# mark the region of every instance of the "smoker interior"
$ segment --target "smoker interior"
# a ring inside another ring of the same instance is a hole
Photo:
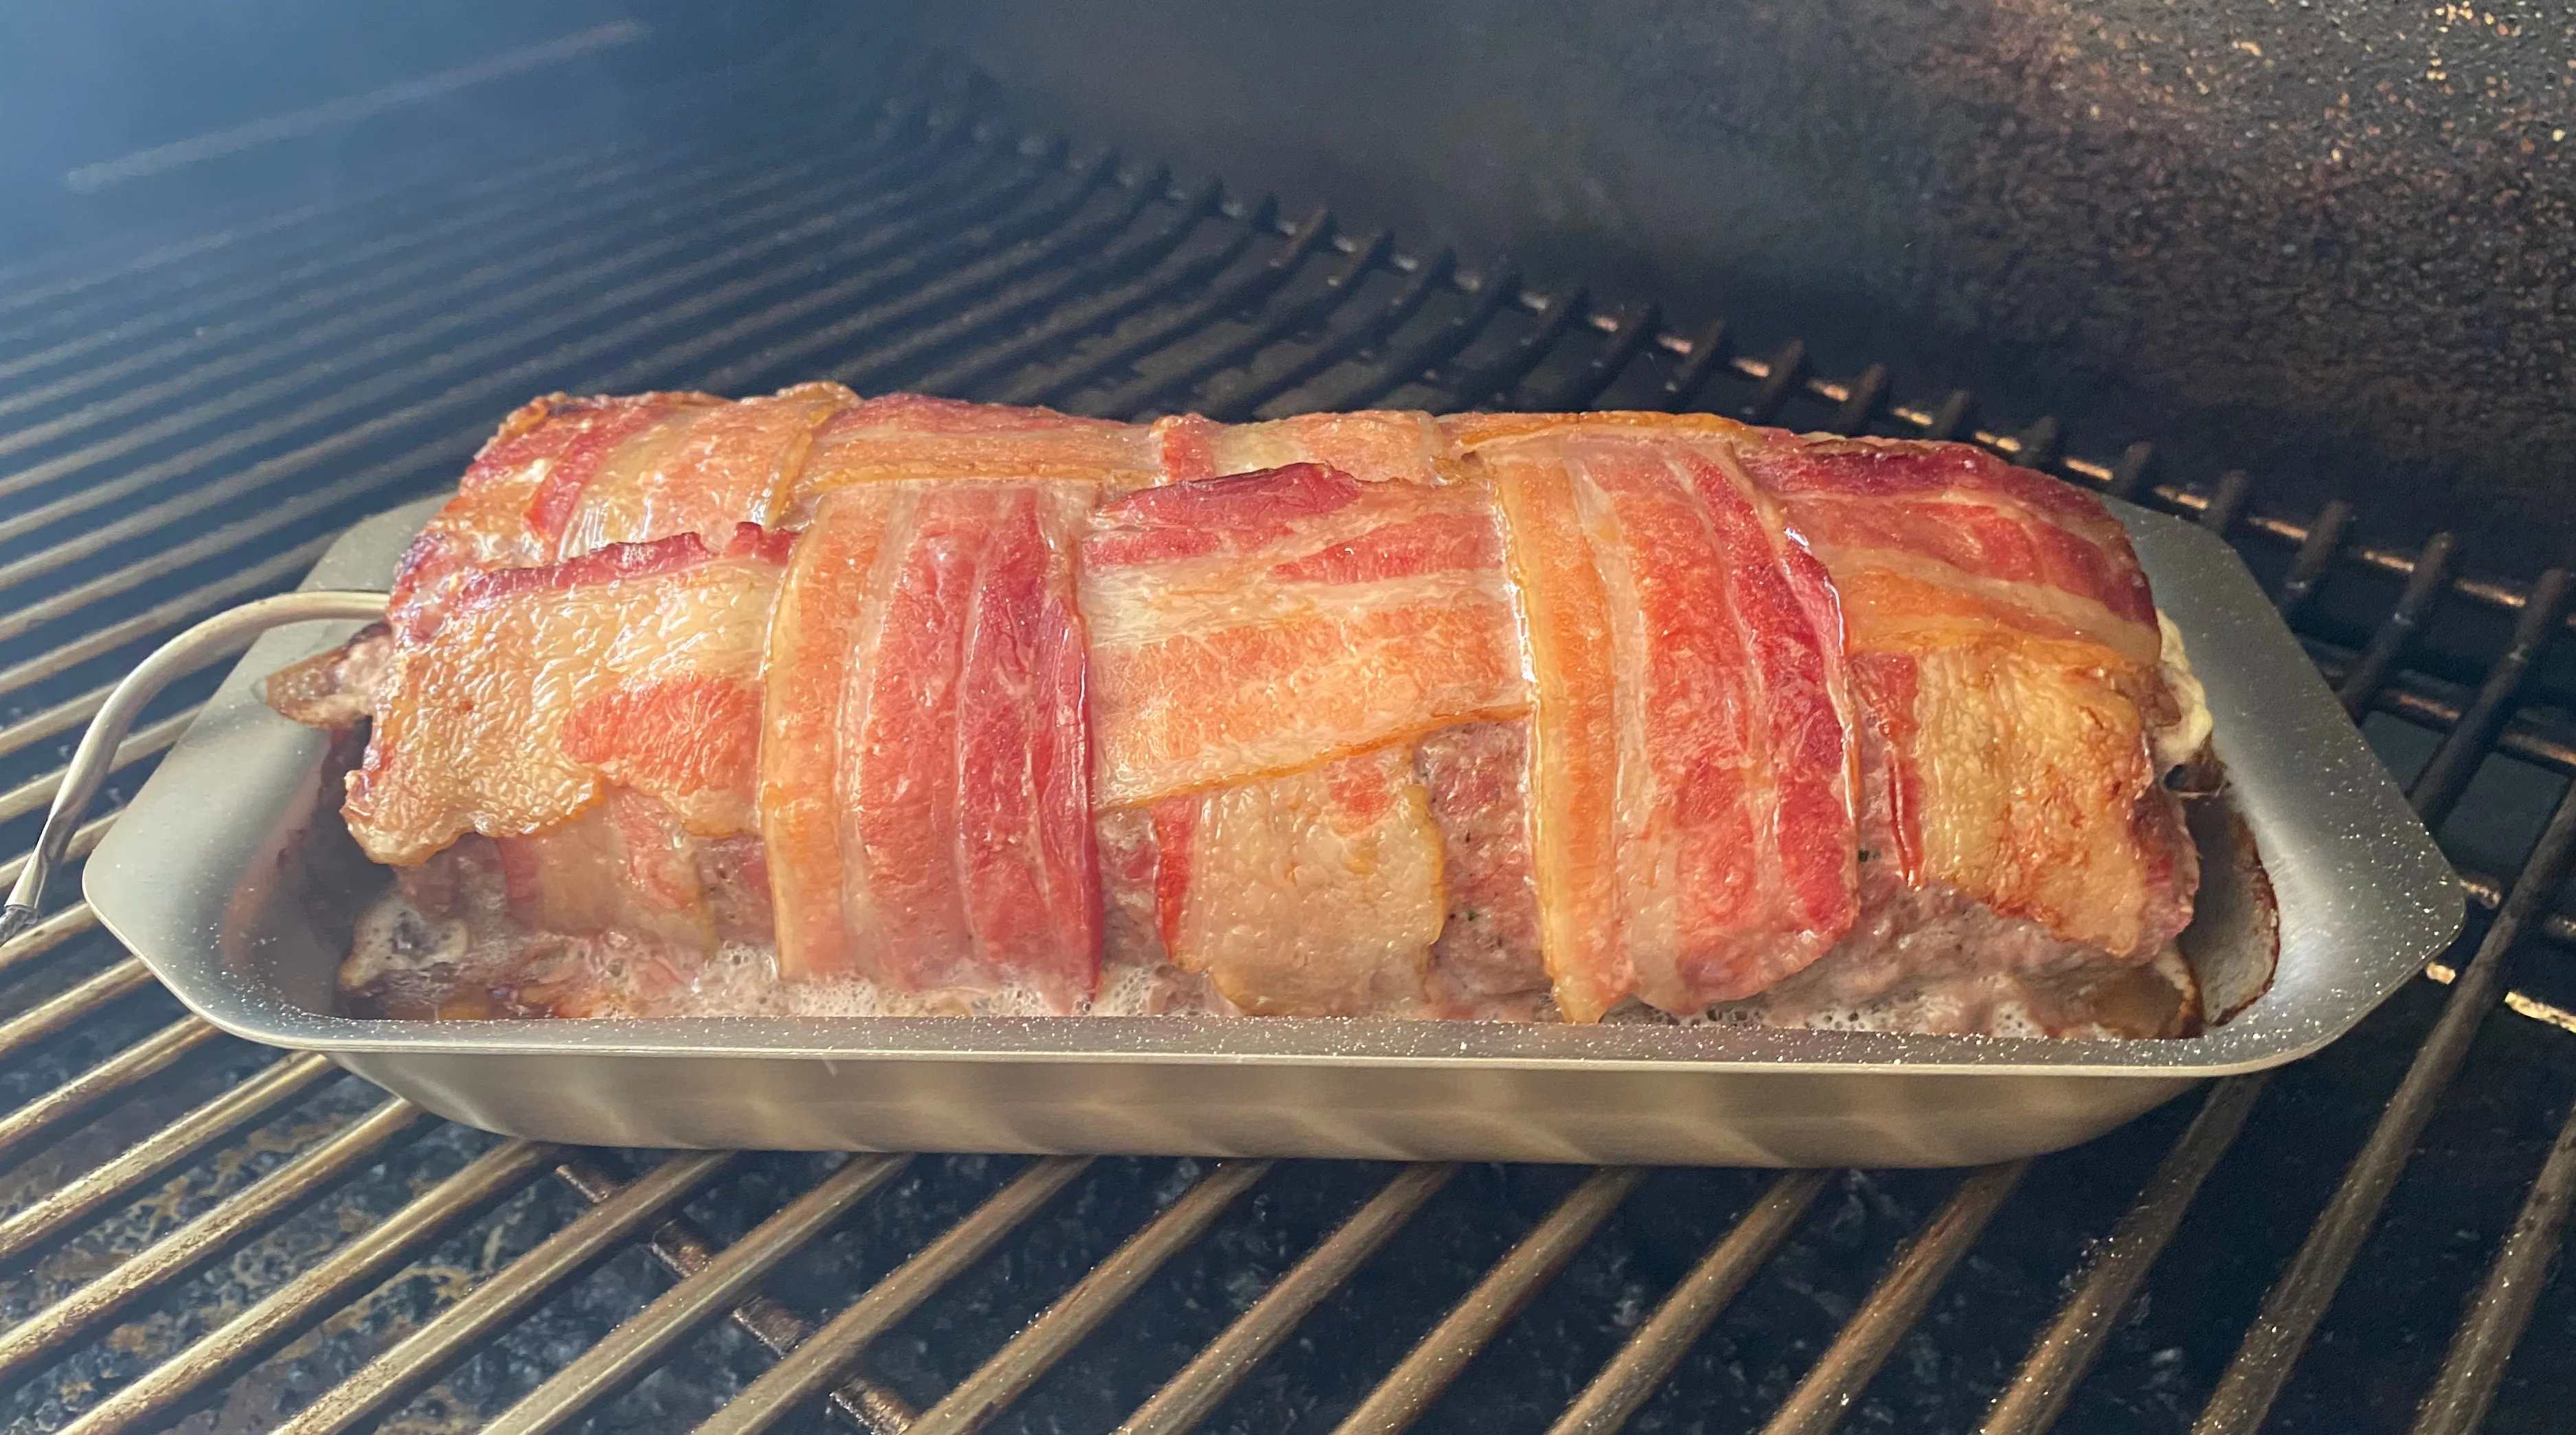
[[[2553,1270],[2576,1180],[2576,925],[2560,900],[2576,825],[2567,574],[2481,571],[2442,534],[2386,539],[2350,504],[2283,510],[2245,472],[2166,472],[2148,435],[2090,432],[1989,394],[1896,392],[1867,355],[1812,354],[1794,333],[1669,328],[1646,298],[1528,289],[1507,261],[1413,249],[1354,215],[1304,210],[1021,125],[989,85],[950,61],[823,36],[667,76],[623,125],[507,147],[397,127],[375,183],[271,205],[229,200],[0,274],[0,820],[23,852],[81,723],[126,666],[192,619],[293,583],[341,527],[449,482],[500,412],[534,392],[696,387],[740,393],[813,377],[1127,416],[1187,409],[1231,419],[1340,407],[1690,407],[1809,429],[1968,439],[2077,483],[2192,516],[2239,546],[2470,881],[2473,919],[2459,945],[2343,1043],[2280,1073],[2219,1082],[2076,1151],[1967,1173],[1728,1171],[687,1154],[543,1147],[439,1122],[328,1064],[237,1043],[185,1014],[70,901],[0,952],[0,1420],[13,1430],[525,1429],[1220,1430],[2194,1430],[2561,1429],[2576,1386],[2576,1287]],[[120,752],[114,793],[130,793],[215,685],[221,665],[171,689]]]

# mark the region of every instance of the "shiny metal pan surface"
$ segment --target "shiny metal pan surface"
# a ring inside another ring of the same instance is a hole
[[[227,1031],[274,1046],[317,1051],[444,1116],[512,1135],[628,1146],[901,1149],[1786,1165],[1944,1165],[1988,1162],[2079,1143],[2210,1077],[2280,1065],[2341,1035],[2448,944],[2464,921],[2464,894],[2447,863],[2231,548],[2193,525],[2114,502],[2205,686],[2238,823],[2205,822],[2202,915],[2183,942],[2213,1005],[2232,1004],[2260,985],[2276,910],[2278,972],[2234,1019],[2195,1039],[2123,1041],[1963,1038],[1646,1024],[1590,1026],[1221,1018],[555,1020],[430,1023],[355,1019],[335,1013],[333,979],[357,912],[388,878],[361,858],[340,822],[328,735],[287,722],[260,703],[258,679],[347,636],[355,624],[303,623],[262,637],[87,862],[85,892],[103,920],[188,1005]],[[307,587],[380,590],[435,499],[356,525],[320,562]]]

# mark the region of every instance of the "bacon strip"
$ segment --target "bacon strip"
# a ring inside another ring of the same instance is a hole
[[[1103,938],[1102,889],[1091,815],[1087,742],[1085,635],[1072,597],[1072,556],[1066,539],[1078,517],[1064,495],[1008,489],[986,550],[961,660],[957,743],[960,798],[960,867],[975,948],[987,965],[1035,984],[1062,1008],[1094,989]]]
[[[372,858],[394,864],[417,863],[469,830],[497,837],[530,836],[563,824],[594,805],[610,784],[623,784],[667,804],[691,832],[721,837],[749,828],[753,804],[749,756],[758,743],[756,680],[780,570],[756,532],[716,554],[694,535],[613,547],[570,563],[480,575],[462,583],[437,631],[399,653],[365,762],[352,777],[346,810],[353,833]]]
[[[1511,538],[1513,572],[1520,589],[1535,692],[1529,774],[1534,870],[1540,905],[1541,948],[1561,1012],[1570,1021],[1593,1022],[1634,989],[1635,977],[1623,931],[1617,814],[1620,734],[1609,599],[1576,507],[1573,477],[1566,465],[1543,452],[1504,450],[1486,456]]]
[[[2067,632],[2110,646],[2135,663],[2154,664],[2161,642],[2147,584],[2124,532],[2099,506],[2067,487],[1966,446],[1849,441],[1813,441],[1757,432],[1742,448],[1746,471],[1780,502],[1799,531],[1840,580],[1882,575],[1949,590],[1940,600],[1951,615],[1982,623],[2001,622],[2048,638]],[[1854,604],[1864,617],[1903,615],[1924,593],[1883,604]]]
[[[853,971],[906,991],[1031,985],[1061,1009],[1086,998],[1096,980],[1101,928],[1097,865],[1089,819],[1079,627],[1072,601],[1071,508],[1065,497],[1022,484],[865,485],[827,495],[796,552],[771,640],[769,729],[763,758],[764,826],[778,906],[781,970],[791,976]]]
[[[1244,1012],[1259,1015],[1334,1016],[1402,1014],[1420,1006],[1430,950],[1446,919],[1441,840],[1407,744],[1395,744],[1308,770],[1161,802],[1152,810],[1161,858],[1157,884],[1158,912],[1170,958],[1186,971],[1207,973],[1219,992]]]
[[[813,384],[735,403],[679,409],[626,439],[609,458],[584,475],[568,468],[550,476],[532,521],[555,539],[557,557],[570,558],[612,543],[647,541],[688,531],[712,538],[742,523],[776,525],[803,470],[818,427],[856,398],[838,385]]]
[[[1043,409],[1012,408],[913,395],[893,395],[861,402],[840,412],[819,430],[809,461],[795,486],[788,522],[813,509],[825,495],[848,486],[882,482],[951,479],[1069,480],[1116,489],[1155,483],[1163,477],[1150,433],[1141,426],[1069,416]]]
[[[1622,963],[1642,1000],[1681,1013],[1755,992],[1815,959],[1848,929],[1857,910],[1854,824],[1839,635],[1828,590],[1798,566],[1810,561],[1721,465],[1687,445],[1580,435],[1517,440],[1487,452],[1505,470],[1523,561],[1534,657],[1545,678],[1539,707],[1541,880],[1574,910],[1558,920],[1560,1007],[1584,1020],[1619,995]],[[1601,922],[1606,870],[1616,870],[1616,956],[1601,955]],[[1547,719],[1550,693],[1570,711],[1562,724]],[[1519,538],[1524,509],[1534,530]],[[1569,839],[1550,841],[1551,822]]]
[[[1082,543],[1082,606],[1089,625],[1096,797],[1111,805],[1145,802],[1181,791],[1278,774],[1472,717],[1516,713],[1528,703],[1511,597],[1490,497],[1477,487],[1364,482],[1317,464],[1300,465],[1129,493],[1100,506]]]
[[[1402,480],[1434,484],[1456,477],[1452,443],[1437,420],[1419,412],[1365,411],[1339,414],[1311,414],[1252,424],[1222,425],[1192,414],[1159,419],[1151,431],[1159,449],[1163,481],[1176,483],[1304,463],[1319,464],[1367,481]]]
[[[2153,733],[2179,716],[2158,668],[2162,642],[2144,578],[2124,532],[2103,509],[2071,489],[1963,446],[1799,440],[1763,434],[1744,447],[1746,469],[1809,535],[1843,599],[1857,689],[1877,731],[1882,771],[1871,776],[1891,797],[1886,844],[1908,882],[1950,885],[1993,908],[2134,961],[2153,957],[2189,920],[2197,857],[2151,762]]]
[[[856,946],[844,906],[840,774],[844,699],[867,656],[882,584],[878,571],[888,552],[898,548],[919,493],[907,487],[889,486],[838,493],[818,510],[804,531],[785,575],[768,639],[766,704],[761,755],[761,825],[773,892],[780,971],[790,979],[847,969]]]
[[[419,638],[433,630],[454,590],[478,572],[547,563],[557,558],[562,517],[591,475],[626,441],[672,415],[723,402],[708,395],[649,394],[623,398],[576,399],[561,394],[539,399],[514,412],[468,466],[457,495],[434,516],[405,557],[392,586],[391,622],[404,635]]]

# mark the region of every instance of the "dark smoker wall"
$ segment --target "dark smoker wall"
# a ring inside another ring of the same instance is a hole
[[[2153,435],[2184,477],[2246,464],[2282,502],[2342,492],[2399,538],[2448,524],[2470,537],[2472,564],[2529,571],[2576,542],[2576,404],[2567,366],[2576,317],[2576,5],[2349,4],[2318,0],[1304,0],[958,0],[932,7],[873,0],[457,0],[430,7],[354,7],[317,0],[62,0],[0,7],[0,267],[34,251],[131,238],[213,202],[261,206],[383,181],[376,156],[444,152],[466,166],[624,133],[722,138],[744,116],[671,112],[656,80],[791,49],[830,70],[892,36],[942,41],[982,65],[1024,114],[1307,204],[1329,198],[1351,224],[1390,223],[1415,247],[1455,243],[1476,263],[1505,245],[1534,280],[1662,301],[1679,325],[1726,314],[1751,346],[1805,336],[1829,373],[1888,358],[1913,396],[1973,384],[2006,427],[2057,411],[2091,453]],[[85,194],[64,185],[76,167],[590,34],[645,36],[407,107]]]
[[[672,116],[665,81],[722,63],[753,63],[804,30],[849,40],[850,6],[784,0],[442,0],[428,5],[350,5],[337,0],[21,0],[0,5],[0,269],[37,253],[146,243],[160,231],[201,232],[230,206],[256,213],[399,181],[388,167],[491,168],[527,155],[660,131],[720,136],[734,117],[714,112]],[[88,188],[69,182],[87,168],[179,142],[238,136],[253,133],[196,160]]]
[[[1392,222],[1414,244],[1510,245],[1531,275],[1663,298],[1677,320],[1725,313],[1754,339],[1801,335],[1842,371],[1893,355],[1915,392],[1973,382],[2012,424],[2054,408],[2102,447],[2149,433],[2168,442],[2185,471],[2229,461],[2256,468],[2273,494],[2345,492],[2390,528],[2463,527],[2488,565],[2537,566],[2576,534],[2576,408],[2567,352],[2576,330],[2576,8],[2246,0],[1591,0],[1380,0],[1091,0],[1079,6],[964,0],[922,22],[989,70],[1025,109],[1303,202],[1328,197],[1356,220]]]

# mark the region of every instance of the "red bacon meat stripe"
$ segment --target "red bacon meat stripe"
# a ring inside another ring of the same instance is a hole
[[[1101,916],[1088,791],[1079,618],[1073,603],[1070,529],[1077,498],[1029,484],[860,485],[826,496],[798,547],[772,634],[763,821],[778,908],[781,970],[792,976],[854,972],[899,990],[1031,988],[1060,1010],[1088,997],[1097,977]]]
[[[1647,1003],[1681,1013],[1753,993],[1816,959],[1849,929],[1857,909],[1847,696],[1830,592],[1802,567],[1812,561],[1721,464],[1683,442],[1577,436],[1511,440],[1484,453],[1505,470],[1540,676],[1539,733],[1541,891],[1581,916],[1553,923],[1556,941],[1578,948],[1550,960],[1568,1014],[1596,1013],[1620,994],[1623,973]]]

